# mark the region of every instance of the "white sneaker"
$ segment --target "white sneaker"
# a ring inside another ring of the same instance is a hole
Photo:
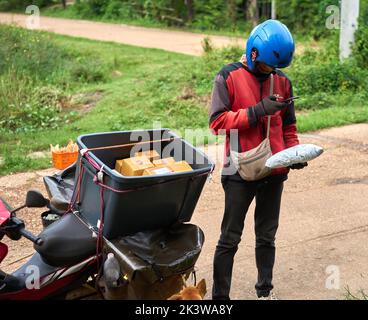
[[[259,297],[258,300],[278,300],[278,299],[273,291],[271,291],[269,295],[270,296],[264,297]]]

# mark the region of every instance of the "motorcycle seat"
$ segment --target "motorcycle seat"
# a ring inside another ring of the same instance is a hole
[[[39,236],[44,242],[40,245],[34,244],[35,250],[39,253],[45,262],[50,265],[60,267],[74,265],[92,256],[96,253],[96,239],[93,235],[92,231],[73,213],[69,213],[61,217],[61,218],[50,225],[39,234]]]

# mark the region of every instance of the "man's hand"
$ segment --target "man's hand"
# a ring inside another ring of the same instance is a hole
[[[300,163],[294,164],[288,167],[288,168],[292,169],[296,170],[294,169],[298,170],[302,169],[307,166],[308,166],[308,163],[306,162],[302,163]]]
[[[276,97],[274,96],[269,96],[271,97],[267,97],[260,101],[257,105],[253,107],[255,113],[257,117],[258,118],[262,116],[275,114],[277,111],[281,110],[286,107],[287,107],[288,103],[284,102],[280,102],[276,101]]]

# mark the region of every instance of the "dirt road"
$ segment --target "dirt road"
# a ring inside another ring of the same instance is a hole
[[[202,47],[201,42],[207,35],[198,33],[194,33],[175,31],[168,31],[161,29],[148,28],[117,24],[103,23],[80,20],[75,20],[47,17],[42,16],[42,10],[38,29],[76,37],[81,37],[96,40],[109,41],[149,48],[156,48],[165,50],[193,55],[202,55]],[[15,24],[25,28],[28,16],[18,14],[0,13],[0,23],[7,24]],[[244,45],[245,40],[223,36],[216,36],[212,35],[208,36],[215,47],[220,47],[232,44]]]
[[[291,172],[284,191],[280,226],[277,239],[277,255],[274,284],[279,297],[283,299],[343,299],[347,288],[356,293],[360,289],[368,289],[368,200],[368,145],[365,140],[368,135],[368,124],[358,124],[339,128],[335,128],[300,136],[302,143],[314,143],[324,147],[325,153],[319,158],[315,160],[304,170]],[[213,182],[206,185],[191,222],[198,224],[204,230],[206,238],[204,249],[198,262],[198,278],[205,278],[209,289],[212,283],[212,263],[213,253],[218,239],[223,210],[224,197],[220,182],[220,170],[223,145],[209,147],[206,151],[214,159],[218,159]],[[243,239],[235,259],[232,299],[254,299],[254,285],[256,274],[254,255],[253,204],[247,216]],[[34,172],[17,174],[0,178],[0,194],[15,206],[22,203],[26,190],[31,187],[36,187],[45,192],[42,181],[42,176],[52,174],[55,170],[50,169]],[[1,267],[10,272],[18,267],[32,251],[32,246],[25,240],[18,242],[5,241],[10,245],[10,254]],[[26,211],[20,214],[32,231],[37,232],[41,230],[40,209]],[[329,281],[336,275],[335,282]]]
[[[356,293],[360,289],[368,290],[368,246],[368,175],[368,145],[366,139],[368,135],[368,124],[360,124],[325,130],[300,136],[302,143],[313,143],[323,146],[325,151],[323,155],[309,164],[305,169],[291,172],[286,182],[283,196],[280,225],[277,237],[277,256],[274,274],[274,283],[276,292],[281,299],[344,299],[347,288]],[[216,170],[215,183],[207,184],[193,220],[204,229],[207,238],[204,250],[199,262],[199,274],[211,283],[213,253],[218,239],[223,210],[224,199],[219,176]],[[236,256],[233,276],[232,299],[253,299],[256,274],[254,251],[254,244],[253,203],[246,219],[246,224],[241,245]],[[216,152],[213,147],[209,149],[209,154]]]
[[[276,292],[281,299],[339,299],[344,298],[347,286],[355,293],[360,289],[368,289],[368,193],[368,145],[366,139],[368,135],[368,124],[360,124],[325,130],[300,136],[302,142],[319,144],[325,148],[325,153],[303,170],[291,172],[284,191],[281,218],[277,241],[277,257],[274,275],[274,281]],[[63,34],[162,49],[190,54],[200,54],[202,35],[82,21],[48,18],[41,18],[41,29]],[[214,174],[214,182],[206,185],[193,217],[192,222],[202,227],[206,236],[205,246],[198,262],[198,278],[205,277],[209,290],[212,284],[212,259],[219,233],[223,210],[223,193],[220,182],[220,162]],[[235,299],[251,299],[255,297],[253,288],[256,276],[254,253],[253,212],[254,204],[248,214],[243,239],[236,256],[231,297]],[[54,173],[53,169],[17,174],[0,178],[0,194],[14,206],[22,204],[27,189],[33,187],[45,191],[42,182],[42,176]],[[32,246],[26,241],[9,242],[10,254],[2,264],[2,268],[8,271],[15,270],[24,260],[26,256],[32,254]],[[20,214],[32,231],[37,232],[41,231],[40,210],[26,210]],[[18,23],[24,26],[25,16],[20,15],[0,14],[0,23]],[[210,146],[207,151],[211,155],[218,153],[217,159],[221,159],[222,147]],[[213,37],[213,41],[218,45],[224,45],[232,41],[225,37]]]

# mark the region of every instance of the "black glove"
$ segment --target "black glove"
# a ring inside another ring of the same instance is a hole
[[[276,97],[274,96],[269,96],[271,97],[267,97],[262,100],[256,105],[253,108],[256,116],[259,118],[266,115],[272,115],[276,113],[278,111],[284,108],[288,105],[288,103],[276,101]]]
[[[306,162],[302,163],[297,163],[290,166],[287,168],[299,170],[304,168],[304,167],[308,166],[308,163]]]

